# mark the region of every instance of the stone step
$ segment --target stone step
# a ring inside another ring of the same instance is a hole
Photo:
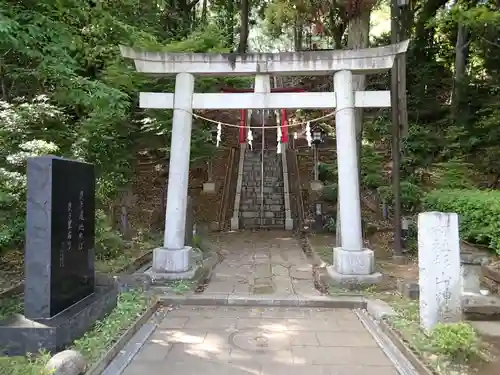
[[[262,158],[258,157],[259,158],[253,157],[245,157],[244,162],[246,164],[256,164],[261,165],[262,163]],[[263,162],[264,166],[269,165],[277,165],[275,166],[281,165],[281,162],[282,161],[269,158],[264,158]]]
[[[277,188],[276,193],[281,192],[283,187],[284,183],[280,181],[264,181],[263,187],[275,187]],[[249,181],[242,180],[242,187],[245,188],[259,188],[260,191],[261,182],[260,181],[248,180]]]
[[[277,165],[264,164],[266,165],[262,166],[260,162],[258,163],[243,163],[244,169],[251,171],[252,170],[256,170],[260,171],[263,168],[265,172],[266,171],[272,170],[276,171],[280,171],[282,169],[281,166],[282,165],[275,164]]]
[[[282,199],[284,198],[284,194],[283,192],[271,191],[265,191],[266,187],[262,193],[260,187],[258,188],[248,188],[242,187],[241,194],[241,196],[244,196],[249,199],[255,197],[274,200]]]
[[[260,218],[260,212],[252,211],[241,211],[240,214],[242,218]]]
[[[278,228],[283,228],[285,223],[285,220],[280,218],[268,218],[266,219],[262,219],[262,225],[263,227]],[[242,218],[240,219],[242,227],[247,229],[250,228],[256,228],[261,227],[261,219],[259,218]]]
[[[243,169],[244,172],[260,172],[263,170],[264,172],[275,173],[281,172],[282,170],[281,166],[277,165],[275,166],[271,166],[267,165],[263,167],[259,164],[244,164]]]
[[[252,197],[244,196],[246,197],[242,197],[240,201],[240,205],[259,205],[260,208],[260,196],[256,197]],[[265,196],[264,197],[264,205],[284,205],[284,197],[272,199]]]
[[[241,194],[247,193],[256,193],[261,194],[261,191],[264,195],[268,195],[273,194],[279,196],[284,194],[283,188],[282,187],[272,186],[263,186],[262,190],[260,186],[246,186],[242,185],[241,192]]]
[[[284,211],[284,205],[282,204],[264,204],[263,206],[264,212],[277,213],[285,212]],[[256,202],[255,203],[249,204],[241,204],[240,207],[240,211],[243,212],[260,212],[261,204]]]
[[[240,212],[240,217],[246,219],[260,219],[261,217],[260,212],[247,211],[244,211]],[[262,217],[265,219],[283,219],[284,221],[285,215],[281,215],[271,212],[264,212]]]
[[[241,200],[243,202],[247,202],[245,203],[241,203],[244,204],[250,204],[248,205],[254,204],[261,205],[261,196],[259,195],[242,195]],[[270,198],[265,196],[263,197],[264,203],[263,201],[264,205],[283,205],[284,203],[284,199],[282,198]]]

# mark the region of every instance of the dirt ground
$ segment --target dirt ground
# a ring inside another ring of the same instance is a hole
[[[21,251],[11,251],[0,257],[0,292],[10,288],[15,285],[22,281],[24,277],[24,270],[23,255]]]

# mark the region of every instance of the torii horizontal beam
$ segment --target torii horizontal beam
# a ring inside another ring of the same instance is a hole
[[[336,100],[334,92],[304,92],[300,93],[197,93],[193,94],[192,107],[194,109],[297,109],[332,109],[336,107]],[[357,91],[355,94],[355,107],[362,108],[379,108],[390,107],[390,91]],[[171,109],[175,108],[174,102],[175,96],[173,93],[163,93],[141,92],[139,104],[141,108],[160,109]]]
[[[235,54],[207,53],[174,53],[137,50],[120,45],[120,50],[123,57],[133,59],[138,72],[160,75],[169,75],[181,73],[189,73],[197,75],[226,76],[245,76],[259,74],[286,75],[323,75],[332,74],[336,71],[349,70],[356,74],[370,74],[383,72],[392,68],[395,56],[407,51],[409,40],[400,43],[374,48],[347,50],[292,52],[270,53]]]
[[[274,88],[270,88],[271,93],[283,93],[300,92],[304,92],[308,91],[303,88],[298,87],[296,88],[292,87],[288,87],[280,88],[282,87],[278,87]],[[220,90],[225,93],[253,93],[255,89],[251,88],[240,88],[224,87]]]

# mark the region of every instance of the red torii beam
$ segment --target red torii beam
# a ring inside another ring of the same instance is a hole
[[[289,139],[288,129],[288,125],[286,109],[281,109],[280,111],[282,136],[281,143],[287,143]],[[240,144],[245,143],[246,139],[245,129],[247,124],[246,123],[246,119],[247,109],[241,109],[240,112],[239,140]],[[251,93],[255,91],[250,88],[237,88],[225,87],[220,90],[226,93]],[[281,93],[286,92],[305,92],[306,90],[302,88],[272,88],[271,92]]]

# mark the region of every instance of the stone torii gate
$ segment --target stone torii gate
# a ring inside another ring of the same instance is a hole
[[[358,164],[354,112],[355,108],[380,107],[390,107],[390,91],[353,91],[352,74],[370,74],[388,71],[392,67],[396,55],[407,52],[408,40],[397,44],[370,49],[250,54],[186,53],[171,53],[140,51],[121,46],[122,57],[133,59],[138,72],[156,75],[176,75],[175,93],[140,92],[140,108],[173,109],[173,120],[164,241],[163,247],[154,250],[153,273],[166,278],[188,278],[194,273],[190,258],[191,248],[184,245],[192,123],[192,111],[200,109],[335,109],[339,188],[341,233],[342,248],[334,248],[334,265],[328,270],[333,279],[341,283],[347,282],[372,283],[377,282],[381,275],[375,272],[374,252],[364,248],[362,236]],[[333,75],[334,92],[270,92],[270,75]],[[255,76],[254,93],[194,93],[195,75],[204,76]]]

